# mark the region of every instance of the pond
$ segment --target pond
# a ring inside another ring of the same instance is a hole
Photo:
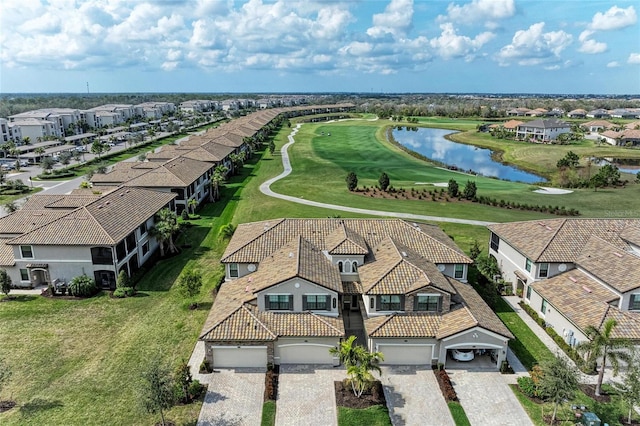
[[[443,136],[457,132],[451,130],[413,127],[409,129],[403,128],[399,130],[394,127],[393,136],[398,143],[430,159],[445,165],[449,168],[467,172],[471,171],[480,175],[506,180],[530,183],[546,182],[545,178],[493,160],[491,156],[491,150],[454,142],[447,139]]]
[[[607,164],[611,164],[617,167],[621,173],[626,173],[637,174],[640,170],[640,159],[611,158],[592,157],[590,159],[594,165],[603,166]]]

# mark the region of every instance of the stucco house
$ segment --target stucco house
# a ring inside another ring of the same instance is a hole
[[[619,325],[616,329],[617,336],[640,341],[640,219],[575,219],[571,218],[497,224],[489,226],[491,233],[489,254],[495,258],[501,271],[503,279],[512,285],[514,290],[520,289],[524,300],[572,346],[586,339],[584,329],[590,325],[599,327],[609,318],[615,318]]]
[[[356,335],[359,343],[371,350],[383,352],[386,365],[430,365],[447,361],[448,351],[457,348],[484,349],[492,356],[497,369],[506,355],[507,343],[512,335],[466,281],[470,260],[443,231],[434,226],[397,220],[355,219],[278,219],[239,225],[222,258],[227,280],[222,284],[200,337],[205,343],[205,356],[214,367],[263,367],[269,364],[311,363],[335,365],[339,362],[328,351],[350,335]]]
[[[560,134],[566,133],[570,133],[572,127],[568,123],[555,119],[538,119],[529,122],[525,122],[517,126],[516,137],[521,140],[525,140],[541,142],[549,142],[557,139]]]
[[[148,232],[153,227],[155,214],[165,207],[173,209],[175,194],[136,188],[121,187],[104,195],[63,195],[57,196],[35,195],[19,210],[0,219],[0,264],[8,273],[15,287],[30,287],[51,284],[55,281],[69,282],[72,278],[85,274],[96,279],[97,286],[114,289],[117,274],[122,270],[132,274],[148,261],[158,247],[157,241]]]

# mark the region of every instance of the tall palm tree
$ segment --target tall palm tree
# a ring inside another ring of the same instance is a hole
[[[614,338],[612,335],[613,330],[617,324],[616,320],[611,318],[605,321],[601,328],[591,326],[585,327],[585,335],[589,340],[578,344],[576,350],[580,353],[586,355],[585,359],[588,365],[592,365],[601,359],[601,364],[595,391],[596,396],[601,396],[601,389],[607,360],[609,360],[613,368],[614,377],[618,374],[621,360],[627,362],[629,359],[629,350],[632,344],[626,339]]]
[[[198,201],[195,199],[190,199],[187,204],[189,209],[191,210],[191,214],[195,214],[195,209],[197,206],[198,205]]]
[[[210,201],[213,202],[220,198],[220,189],[225,180],[225,177],[228,170],[224,165],[220,165],[216,167],[210,180],[210,184],[211,188],[210,193]]]
[[[155,226],[150,229],[151,235],[157,239],[160,246],[161,257],[163,257],[165,252],[164,247],[166,243],[170,253],[175,253],[177,250],[173,240],[173,234],[179,230],[179,226],[176,214],[168,208],[164,208],[157,213],[155,221]]]
[[[332,348],[329,350],[332,355],[337,356],[340,360],[347,368],[348,380],[356,397],[360,398],[364,392],[374,379],[371,370],[376,371],[381,375],[381,370],[378,363],[384,359],[383,354],[379,352],[369,353],[363,346],[355,345],[356,336],[351,336],[346,340],[341,342],[337,348]]]

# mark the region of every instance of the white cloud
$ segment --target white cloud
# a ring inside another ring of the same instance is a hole
[[[496,58],[501,66],[505,66],[515,62],[519,65],[526,66],[561,62],[560,54],[572,43],[572,36],[564,31],[558,31],[544,32],[545,22],[540,22],[530,26],[527,30],[520,30],[516,32],[512,39],[511,44],[505,46],[497,53]]]
[[[494,28],[497,26],[496,21],[511,17],[516,13],[515,0],[473,0],[472,2],[464,5],[459,5],[452,3],[447,8],[448,16],[440,16],[438,20],[453,22],[457,24],[464,23],[473,23],[485,21],[485,25],[489,28]]]
[[[482,33],[471,39],[470,37],[457,34],[453,24],[449,23],[439,25],[442,31],[440,36],[431,40],[429,44],[443,59],[448,59],[467,56],[474,53],[494,37],[494,33],[486,32]]]
[[[603,13],[599,12],[594,15],[590,24],[589,25],[589,29],[594,30],[600,30],[604,31],[621,29],[633,25],[637,22],[637,15],[634,7],[630,6],[625,9],[613,5],[610,9]]]
[[[373,24],[375,25],[367,30],[367,34],[372,37],[377,38],[383,37],[388,34],[398,37],[405,36],[411,27],[413,14],[413,0],[391,0],[383,13],[373,15]]]
[[[590,38],[594,32],[589,30],[584,30],[579,36],[579,41],[581,42],[581,46],[578,50],[583,53],[591,54],[595,54],[605,52],[607,49],[607,44],[602,42],[598,42]]]
[[[607,63],[606,67],[609,68],[613,68],[620,67],[620,63],[616,61],[612,61],[608,63]]]
[[[631,64],[640,64],[640,53],[631,53],[628,58],[627,62]]]

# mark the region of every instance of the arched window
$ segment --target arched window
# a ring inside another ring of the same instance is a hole
[[[358,273],[358,263],[357,261],[353,261],[352,264],[352,272],[356,273],[357,271]]]
[[[338,262],[339,272],[342,273],[343,271],[343,262],[341,261]]]

